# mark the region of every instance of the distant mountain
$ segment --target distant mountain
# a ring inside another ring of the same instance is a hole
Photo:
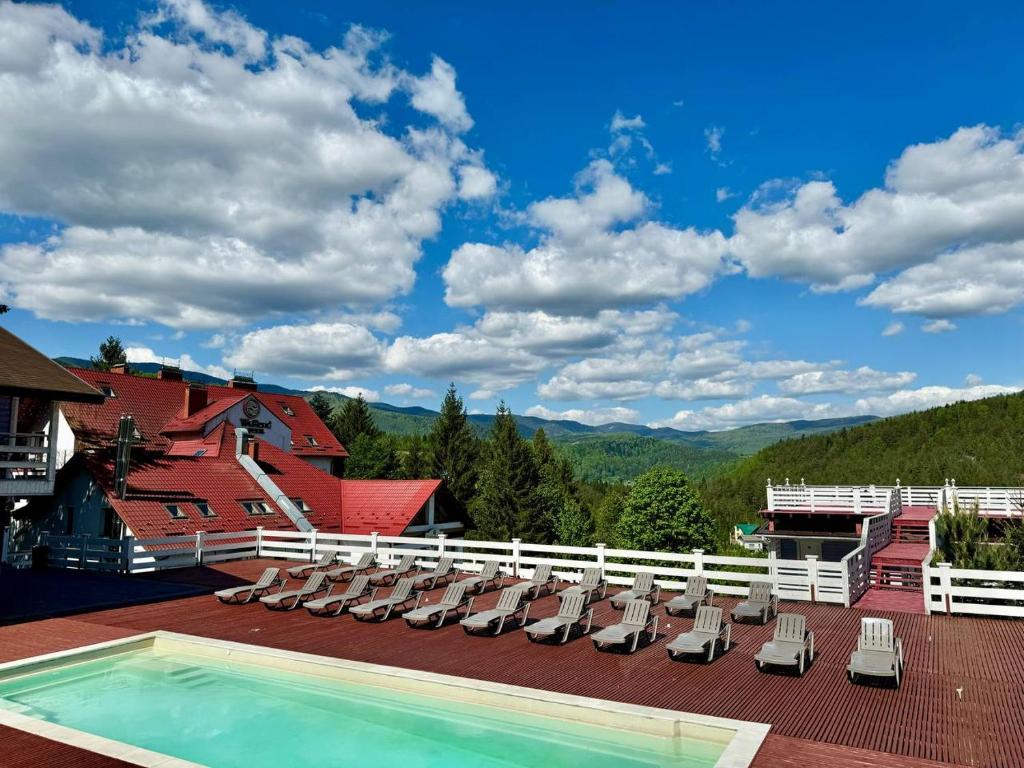
[[[624,423],[612,423],[593,426],[570,420],[551,420],[517,414],[516,419],[521,433],[528,438],[542,427],[550,439],[561,445],[582,476],[588,479],[613,481],[631,479],[655,464],[666,464],[683,469],[695,477],[708,477],[718,473],[738,460],[780,440],[831,432],[875,420],[875,416],[859,416],[841,419],[756,424],[718,432],[681,430]],[[377,402],[369,404],[378,427],[383,431],[399,435],[426,434],[438,412],[421,406],[399,406]],[[495,418],[493,414],[473,414],[468,417],[480,437],[489,431]],[[226,385],[225,380],[201,372],[183,371],[183,379],[213,385]],[[311,397],[317,393],[260,383],[259,391]],[[157,363],[132,363],[131,368],[140,375],[155,375],[162,367]],[[59,356],[56,361],[64,366],[90,368],[90,360]],[[337,407],[348,399],[345,395],[326,391],[321,393]]]

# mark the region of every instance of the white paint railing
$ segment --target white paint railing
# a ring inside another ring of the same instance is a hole
[[[892,527],[893,519],[902,513],[902,495],[893,490],[889,492],[886,513],[869,517],[862,526],[861,544],[842,559],[841,563],[844,569],[844,598],[846,607],[852,605],[866,592],[870,585],[870,575],[871,562],[874,554],[889,544],[892,539]]]
[[[951,506],[955,501],[966,508],[976,504],[983,515],[1018,516],[1024,514],[1024,488],[1006,487],[957,487],[954,480],[943,486],[901,486],[898,479],[895,486],[819,486],[799,484],[772,485],[770,478],[766,490],[768,511],[824,512],[828,511],[870,515],[887,510],[889,491],[898,490],[903,506],[923,506],[941,509],[944,504]]]
[[[926,610],[930,613],[942,613],[1010,617],[1024,617],[1024,571],[989,571],[952,568],[949,563],[941,563],[925,572],[924,586]]]

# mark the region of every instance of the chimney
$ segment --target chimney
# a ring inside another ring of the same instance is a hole
[[[157,373],[157,378],[162,380],[177,381],[183,381],[183,374],[181,368],[177,366],[163,364]]]
[[[208,392],[204,386],[195,382],[191,382],[186,385],[184,392],[185,394],[185,410],[184,417],[188,418],[207,406],[208,402]]]
[[[124,375],[129,373],[129,368],[127,363],[119,363],[111,366],[109,370],[110,373],[115,374]]]
[[[246,444],[246,454],[255,462],[259,462],[259,440],[255,437],[249,437]]]
[[[232,378],[228,383],[228,387],[234,389],[254,391],[258,391],[258,386],[253,377],[235,373]]]

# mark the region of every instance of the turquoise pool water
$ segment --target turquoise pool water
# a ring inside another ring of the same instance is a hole
[[[147,649],[133,651],[0,682],[0,707],[111,739],[217,768],[310,767],[493,768],[579,766],[594,768],[706,768],[715,764],[724,747],[720,744],[682,738],[667,739],[400,692],[381,687],[359,685],[187,655]]]

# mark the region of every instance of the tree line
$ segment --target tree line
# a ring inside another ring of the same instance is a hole
[[[347,400],[337,409],[320,393],[309,398],[312,407],[351,454],[345,464],[345,477],[367,479],[399,479],[442,478],[456,501],[465,508],[473,526],[466,537],[503,541],[516,537],[534,543],[554,543],[571,546],[588,546],[600,541],[614,547],[658,551],[687,551],[694,548],[716,550],[715,521],[682,471],[668,467],[653,467],[629,485],[579,479],[569,459],[538,429],[529,441],[521,436],[511,411],[501,402],[488,435],[479,439],[472,428],[462,399],[453,384],[447,390],[438,415],[426,436],[394,436],[377,428],[371,409],[361,396]]]

